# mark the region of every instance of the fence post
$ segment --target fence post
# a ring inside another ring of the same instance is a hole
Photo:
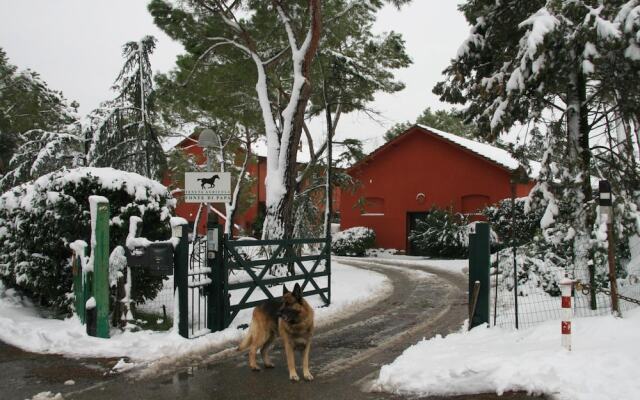
[[[85,303],[87,299],[84,296],[84,272],[82,266],[83,262],[82,260],[85,256],[86,247],[77,247],[73,249],[72,269],[73,279],[74,303],[76,315],[78,316],[82,324],[85,324]]]
[[[328,305],[332,304],[331,303],[331,266],[332,244],[332,239],[330,234],[328,235],[326,247],[327,245],[327,250],[326,270],[328,274],[327,277],[327,282],[328,294],[327,292]]]
[[[109,338],[109,332],[110,328],[109,323],[109,203],[106,198],[99,196],[89,196],[92,217],[93,233],[92,243],[93,259],[93,297],[95,302],[96,316],[96,336],[102,338]]]
[[[96,322],[97,322],[96,316],[96,312],[95,307],[90,308],[86,306],[89,299],[93,298],[93,272],[89,270],[83,270],[82,278],[83,282],[83,293],[82,297],[83,303],[84,316],[82,319],[86,326],[86,331],[88,335],[92,336],[96,336],[97,332]]]
[[[189,247],[188,234],[186,220],[179,220],[178,223],[172,225],[173,236],[179,239],[178,244],[174,251],[174,329],[176,326],[176,320],[179,335],[185,338],[189,338],[188,331],[188,265]]]
[[[480,287],[475,300],[475,310],[471,310],[473,315],[469,322],[470,328],[489,322],[489,303],[490,281],[489,275],[490,261],[489,225],[484,222],[477,222],[475,225],[475,233],[469,234],[469,305],[474,304],[473,293],[474,295],[474,287],[477,281]]]
[[[612,200],[611,185],[607,180],[599,180],[599,205],[602,218],[605,219],[607,229],[608,251],[608,257],[609,275],[612,313],[619,316],[621,316],[618,299],[618,293],[616,273],[615,246]]]
[[[224,270],[223,253],[223,243],[224,239],[223,232],[223,226],[218,223],[217,215],[210,213],[207,223],[207,267],[211,270],[209,275],[212,282],[209,287],[207,311],[208,313],[208,328],[213,332],[222,330],[226,328],[226,311],[224,293],[226,275]]]
[[[569,351],[571,350],[571,331],[572,307],[571,295],[572,295],[573,282],[565,273],[565,276],[559,283],[561,290],[561,303],[563,316],[563,320],[561,322],[561,343],[564,348]]]
[[[222,322],[221,329],[226,329],[230,324],[230,300],[228,292],[228,282],[229,272],[227,268],[227,265],[224,261],[224,254],[226,242],[228,235],[224,234],[222,224],[218,231],[218,237],[219,249],[217,253],[215,262],[218,273],[220,302],[221,306],[221,320]]]

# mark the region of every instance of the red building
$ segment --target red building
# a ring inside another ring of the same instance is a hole
[[[340,210],[341,229],[359,226],[371,227],[376,233],[378,247],[410,251],[407,234],[415,227],[416,220],[427,213],[432,207],[448,208],[457,213],[472,214],[490,204],[511,196],[511,176],[520,165],[507,151],[485,144],[417,124],[376,150],[368,156],[348,169],[348,173],[362,184],[355,192],[343,191]],[[534,183],[515,184],[516,197],[527,195]]]

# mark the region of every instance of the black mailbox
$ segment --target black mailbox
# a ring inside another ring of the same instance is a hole
[[[151,275],[158,276],[164,276],[173,275],[173,261],[174,249],[172,243],[152,243],[147,249],[147,255],[149,263],[148,268]]]
[[[130,249],[127,247],[125,247],[125,252],[127,260],[127,265],[130,267],[144,267],[149,265],[148,254],[145,247],[135,247],[134,249]]]
[[[153,243],[146,247],[137,247],[132,250],[126,248],[127,263],[129,267],[138,268],[143,268],[148,271],[153,276],[166,276],[173,275],[173,255],[174,251],[172,243]]]

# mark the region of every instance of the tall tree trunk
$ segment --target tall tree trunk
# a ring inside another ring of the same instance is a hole
[[[296,189],[297,161],[297,152],[302,132],[306,107],[311,94],[310,68],[317,51],[320,39],[321,29],[321,0],[309,0],[309,8],[311,19],[307,35],[303,43],[298,47],[294,33],[289,20],[280,7],[278,2],[274,2],[287,32],[292,53],[293,71],[293,81],[290,96],[289,103],[282,113],[282,126],[280,135],[275,135],[273,131],[269,135],[269,129],[273,129],[274,123],[265,119],[268,146],[266,187],[267,191],[266,204],[267,208],[263,231],[263,238],[275,239],[292,237],[294,225],[293,220],[294,197]],[[257,88],[259,96],[263,97],[260,102],[264,117],[270,113],[264,107],[270,107],[270,103],[265,104],[264,99],[266,95],[266,76],[263,86]]]
[[[574,266],[576,271],[587,271],[584,267],[588,264],[590,249],[589,241],[590,237],[590,228],[594,221],[587,211],[587,204],[592,198],[589,167],[590,163],[589,132],[586,105],[586,82],[581,71],[577,70],[570,74],[567,95],[567,129],[569,149],[569,163],[572,176],[580,180],[573,186],[574,198],[576,202],[575,215],[576,226],[574,226],[576,233],[574,239]],[[587,275],[575,277],[581,279],[588,279]]]

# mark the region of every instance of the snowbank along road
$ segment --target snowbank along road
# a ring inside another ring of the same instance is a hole
[[[84,389],[63,393],[65,399],[114,399],[118,398],[155,399],[243,399],[251,398],[274,399],[389,399],[398,396],[370,391],[370,382],[376,377],[381,366],[394,360],[405,348],[423,338],[459,330],[467,314],[466,277],[460,274],[444,272],[423,266],[410,266],[394,267],[393,262],[388,260],[364,261],[348,259],[340,262],[357,267],[369,269],[387,275],[393,283],[393,291],[389,296],[352,317],[326,326],[316,332],[313,342],[311,357],[311,369],[316,379],[312,382],[290,383],[281,345],[277,345],[272,355],[277,368],[253,372],[248,369],[246,353],[239,354],[231,348],[217,350],[196,360],[180,365],[165,365],[131,373]],[[495,395],[462,396],[457,399],[512,399],[527,398],[522,394],[508,394],[499,397]]]

